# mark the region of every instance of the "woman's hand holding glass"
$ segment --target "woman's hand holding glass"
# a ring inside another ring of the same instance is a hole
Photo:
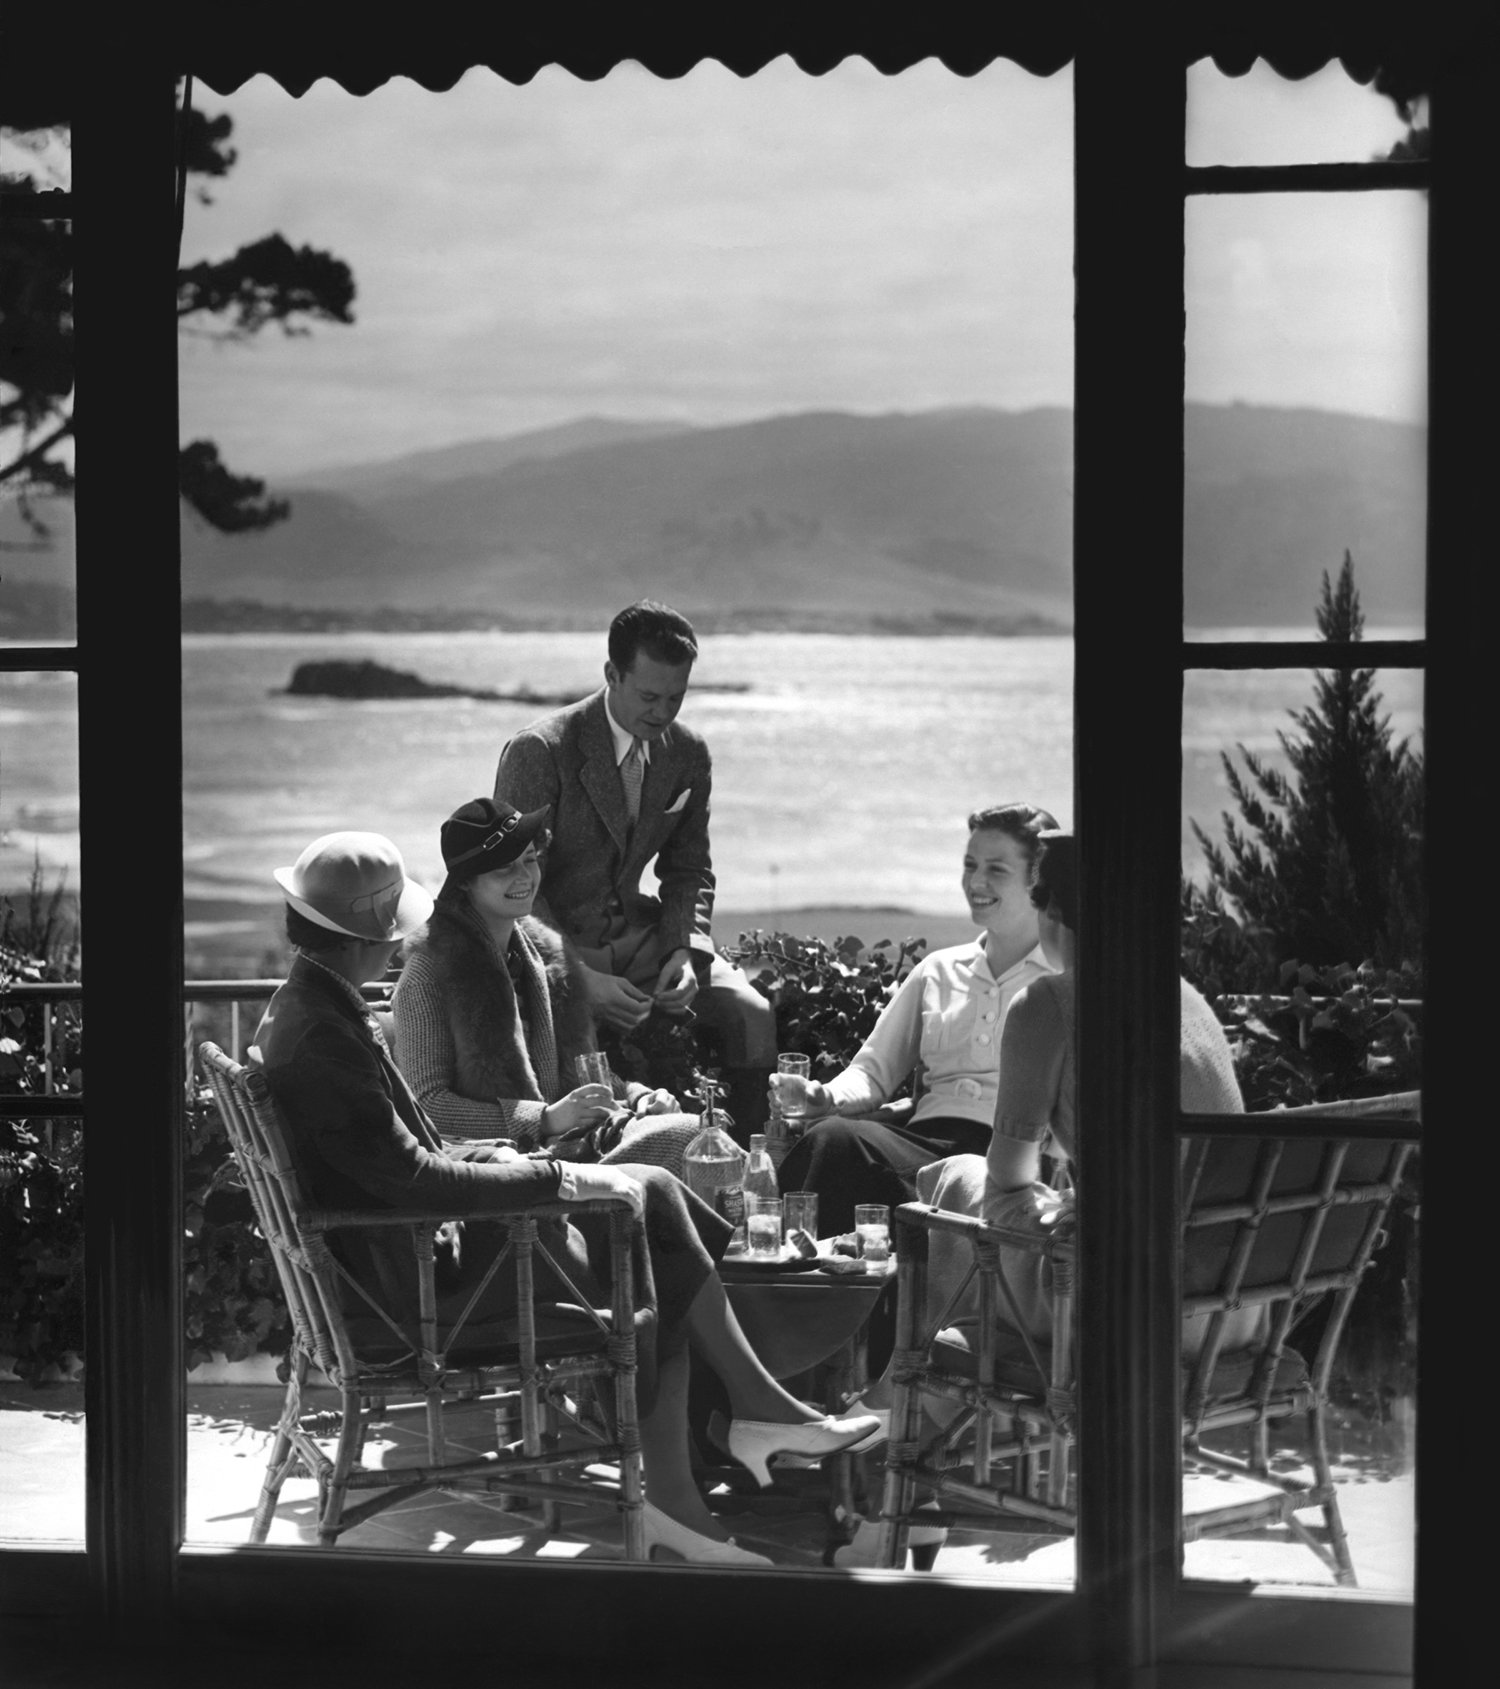
[[[550,1140],[597,1125],[607,1117],[615,1105],[615,1100],[608,1086],[597,1083],[589,1083],[578,1087],[544,1109],[542,1119],[543,1137]]]

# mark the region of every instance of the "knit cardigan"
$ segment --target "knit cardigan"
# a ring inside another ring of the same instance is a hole
[[[582,967],[559,935],[532,916],[516,923],[511,952],[519,958],[520,1002],[509,971],[487,930],[464,906],[439,903],[425,932],[410,943],[393,1001],[397,1061],[410,1086],[446,1139],[509,1138],[528,1149],[538,1144],[543,1108],[574,1088],[573,1057],[596,1047]]]

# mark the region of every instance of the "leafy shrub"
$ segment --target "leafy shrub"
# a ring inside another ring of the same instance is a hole
[[[291,1324],[270,1250],[256,1223],[251,1203],[229,1147],[228,1136],[207,1086],[197,1087],[187,1107],[184,1173],[184,1241],[183,1248],[185,1364],[189,1369],[221,1353],[229,1361],[242,1360],[260,1351],[283,1355],[291,1340]]]
[[[12,997],[0,1009],[0,1142],[0,1352],[12,1356],[17,1374],[37,1384],[74,1365],[84,1346],[82,1129],[71,1120],[25,1115],[25,1098],[46,1095],[49,1043],[54,1094],[78,1093],[82,1086],[82,1021],[78,1005]],[[38,861],[21,900],[0,899],[0,992],[11,985],[68,982],[78,979],[78,932],[62,883],[47,894]]]
[[[869,1034],[888,999],[926,951],[925,938],[882,939],[867,947],[859,937],[837,937],[832,944],[814,937],[797,938],[782,932],[767,934],[757,931],[740,935],[739,945],[725,948],[724,954],[746,972],[775,1009],[778,1050],[810,1056],[812,1077],[827,1080],[847,1065]],[[910,1092],[908,1083],[898,1094]]]
[[[69,1370],[84,1349],[83,1216],[82,1134],[72,1123],[0,1119],[0,1352],[12,1356],[17,1375],[38,1384]]]
[[[1229,1038],[1248,1111],[1384,1095],[1420,1088],[1421,1068],[1420,1006],[1415,1000],[1417,985],[1411,971],[1381,970],[1368,963],[1356,968],[1346,964],[1320,971],[1289,960],[1281,968],[1282,993],[1222,995],[1214,1005]]]

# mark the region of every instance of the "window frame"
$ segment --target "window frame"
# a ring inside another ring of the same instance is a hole
[[[1094,12],[1046,39],[1075,65],[1077,269],[1075,551],[1076,769],[1085,941],[1080,966],[1082,1118],[1112,1121],[1092,1136],[1081,1271],[1100,1291],[1085,1301],[1081,1330],[1083,1507],[1076,1592],[978,1589],[928,1579],[722,1578],[711,1572],[430,1562],[281,1550],[208,1551],[181,1546],[185,1438],[180,1298],[182,971],[180,612],[176,494],[176,326],[165,255],[175,250],[173,72],[183,61],[221,90],[276,64],[284,44],[236,43],[201,19],[188,40],[134,18],[93,26],[100,72],[75,125],[80,387],[86,446],[80,457],[77,666],[88,923],[96,957],[129,971],[128,1000],[89,1025],[87,1550],[0,1549],[0,1612],[110,1621],[120,1634],[280,1649],[300,1630],[315,1640],[339,1611],[375,1646],[400,1647],[411,1611],[456,1652],[493,1653],[503,1633],[510,1663],[587,1657],[621,1621],[640,1640],[643,1609],[663,1618],[661,1662],[720,1657],[751,1602],[772,1602],[789,1635],[863,1636],[874,1657],[929,1666],[934,1635],[977,1663],[1032,1658],[1079,1674],[1216,1665],[1295,1673],[1324,1665],[1375,1682],[1410,1655],[1414,1618],[1406,1605],[1184,1584],[1178,1575],[1175,1260],[1151,1245],[1171,1227],[1175,1194],[1180,709],[1183,662],[1181,571],[1118,569],[1121,509],[1137,556],[1181,557],[1183,115],[1186,66],[1207,51],[1202,42],[1140,40],[1125,20]],[[1464,426],[1497,389],[1479,240],[1480,56],[1458,41],[1433,62],[1430,263],[1429,575],[1426,700],[1430,884],[1458,884],[1463,742],[1480,720],[1477,571],[1463,566],[1491,469],[1480,433]],[[1441,1119],[1464,1104],[1484,1045],[1457,933],[1432,933],[1426,1110]],[[1423,1237],[1424,1312],[1455,1274],[1461,1193],[1440,1142],[1424,1157],[1449,1214]],[[1037,24],[961,49],[900,39],[877,63],[897,69],[932,50],[966,70],[1003,51],[1037,69]],[[450,70],[485,61],[516,81],[571,49],[475,39]],[[118,798],[120,703],[136,707],[129,792]],[[319,73],[360,62],[313,31]],[[525,1639],[498,1630],[492,1615],[521,1607],[536,1618]],[[110,552],[124,511],[136,536],[132,568]],[[1432,1543],[1418,1542],[1418,1596],[1432,1585]],[[1437,1460],[1434,1431],[1419,1412],[1419,1458]],[[1434,1354],[1425,1355],[1423,1397],[1438,1400]],[[807,69],[838,61],[815,48],[798,54]],[[347,72],[352,91],[380,81]]]

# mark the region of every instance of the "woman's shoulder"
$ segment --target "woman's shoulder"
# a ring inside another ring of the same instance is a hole
[[[395,1000],[399,1003],[404,990],[409,997],[414,990],[443,991],[450,987],[467,986],[475,976],[493,969],[494,964],[480,935],[459,917],[439,904],[434,910],[428,924],[408,941],[403,952],[402,968],[395,990]]]
[[[1021,986],[1012,1001],[1006,1017],[1006,1026],[1062,1022],[1066,1024],[1071,1021],[1075,1000],[1074,981],[1070,974],[1044,972],[1034,976]]]

